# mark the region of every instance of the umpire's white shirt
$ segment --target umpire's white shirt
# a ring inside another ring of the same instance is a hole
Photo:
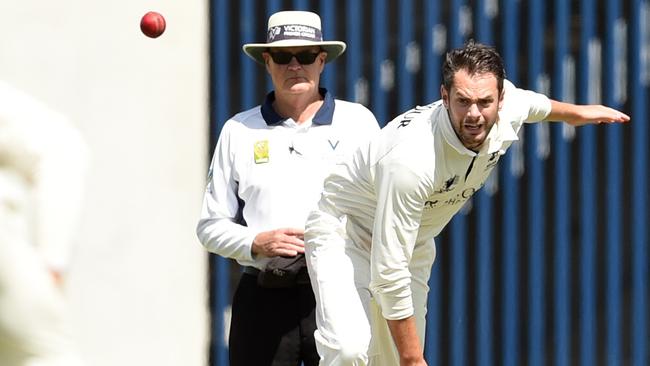
[[[413,278],[408,266],[413,262],[433,262],[435,255],[433,240],[463,205],[484,183],[500,158],[513,141],[518,139],[517,134],[523,123],[543,120],[550,113],[551,103],[546,96],[517,88],[509,82],[504,81],[505,97],[498,121],[491,130],[483,147],[476,153],[464,147],[453,130],[448,114],[441,101],[425,106],[415,108],[399,116],[389,123],[369,146],[361,149],[354,155],[352,163],[338,166],[336,172],[326,179],[324,192],[320,204],[321,210],[346,219],[346,234],[359,252],[366,252],[370,263],[370,291],[380,306],[384,319],[401,319],[411,316],[414,312],[410,286],[412,281],[423,281],[426,286],[426,279]]]
[[[291,119],[283,119],[273,110],[274,92],[268,95],[264,104],[238,114],[229,119],[222,128],[212,161],[197,232],[199,239],[209,251],[228,258],[233,258],[243,265],[263,269],[268,258],[259,256],[253,258],[251,250],[253,239],[260,232],[287,227],[303,228],[308,214],[316,205],[321,193],[324,178],[330,173],[334,165],[348,159],[356,148],[379,130],[379,126],[373,114],[362,105],[335,99],[324,89],[320,89],[325,102],[311,120],[298,124]]]

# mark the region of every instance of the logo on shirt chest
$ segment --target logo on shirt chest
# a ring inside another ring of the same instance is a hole
[[[331,159],[333,155],[339,153],[337,149],[340,145],[341,140],[329,138],[326,143],[322,140],[289,141],[289,145],[287,147],[290,155],[302,158],[313,159]],[[268,155],[267,160],[268,162]]]
[[[256,164],[266,163],[269,162],[269,145],[268,140],[261,140],[255,142],[254,147],[254,160]]]
[[[486,171],[490,170],[496,166],[499,160],[499,153],[497,152],[493,152],[495,153],[492,153],[486,165],[485,170]]]
[[[461,204],[469,200],[478,189],[473,187],[467,187],[454,194],[449,195],[441,194],[436,194],[424,203],[424,210],[426,211],[445,206],[450,206],[454,205]]]
[[[441,187],[434,192],[436,193],[445,193],[454,190],[457,185],[459,180],[459,176],[458,175],[454,175],[454,176],[446,180],[442,186],[443,187]]]
[[[295,148],[293,143],[290,143],[292,144],[288,147],[290,155],[293,154],[295,154],[301,156],[303,155],[300,151]]]

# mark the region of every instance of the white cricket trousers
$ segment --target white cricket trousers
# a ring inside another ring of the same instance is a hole
[[[399,366],[399,357],[387,324],[377,303],[373,298],[369,289],[370,275],[369,252],[350,240],[345,230],[355,230],[344,220],[340,220],[330,214],[320,211],[315,211],[310,214],[306,224],[305,239],[307,264],[316,301],[316,317],[317,329],[314,333],[321,366]],[[426,261],[415,261],[411,263],[412,282],[411,286],[417,327],[421,343],[423,343],[426,324],[425,320],[428,289],[427,284],[436,247],[432,245]]]
[[[0,366],[76,366],[81,365],[66,328],[64,300],[61,291],[57,288],[50,274],[41,261],[29,237],[29,225],[25,217],[25,207],[19,197],[0,191]]]

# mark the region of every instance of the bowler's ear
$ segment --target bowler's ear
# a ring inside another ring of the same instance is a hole
[[[449,95],[444,85],[441,85],[440,89],[440,93],[442,98],[443,104],[446,107],[444,108],[449,108]]]
[[[504,100],[504,97],[506,92],[505,88],[501,91],[498,103],[498,110],[500,111],[502,108]]]

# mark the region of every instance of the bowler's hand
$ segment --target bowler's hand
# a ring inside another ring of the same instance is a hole
[[[578,125],[593,123],[613,123],[628,122],[631,118],[623,113],[612,108],[601,105],[585,105],[580,107],[579,114],[582,116],[571,124]]]
[[[603,123],[615,123],[628,122],[631,118],[624,113],[609,107],[601,105],[578,105],[551,100],[551,112],[545,120],[558,121],[563,121],[574,126],[579,126],[588,124]]]
[[[252,246],[253,255],[261,255],[269,257],[282,256],[295,256],[300,253],[304,253],[304,230],[295,228],[284,228],[260,233],[255,237]]]

